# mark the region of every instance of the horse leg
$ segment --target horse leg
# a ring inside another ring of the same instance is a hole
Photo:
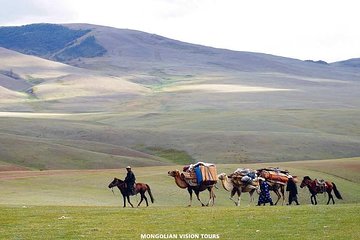
[[[142,197],[143,197],[144,200],[145,198],[146,205],[148,208],[148,201],[146,195],[145,197],[145,192],[144,192]]]
[[[123,196],[123,208],[127,207],[126,206],[126,198],[124,194]]]
[[[334,205],[335,203],[332,193],[331,195],[331,191],[327,191],[328,195],[328,199],[327,206],[330,202],[331,199]]]
[[[130,196],[128,194],[127,199],[128,203],[130,204],[132,208],[134,207],[132,203],[130,201]]]
[[[314,195],[314,200],[316,206],[317,204],[317,202],[316,195]]]
[[[138,208],[144,199],[145,199],[146,203],[147,207],[148,206],[148,202],[146,197],[144,193],[140,193],[141,197],[141,199],[137,206]]]

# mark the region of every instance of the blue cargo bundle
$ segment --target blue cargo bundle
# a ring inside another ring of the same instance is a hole
[[[200,183],[204,180],[203,179],[201,171],[200,166],[197,166],[194,168],[197,180],[197,183],[200,184],[202,184]]]

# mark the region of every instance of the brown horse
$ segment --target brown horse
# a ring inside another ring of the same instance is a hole
[[[113,178],[115,179],[108,185],[109,188],[118,187],[123,197],[123,201],[124,203],[123,207],[126,207],[126,202],[125,197],[126,197],[129,204],[133,207],[132,203],[130,201],[130,195],[127,187],[125,182],[124,181],[117,178]],[[146,204],[148,207],[148,201],[146,195],[145,197],[145,192],[147,191],[150,197],[152,203],[154,203],[154,199],[150,188],[148,184],[142,183],[136,183],[135,186],[135,195],[139,193],[140,193],[141,197],[141,199],[137,206],[138,208],[145,198]]]
[[[214,188],[216,181],[212,184],[208,185],[209,184],[202,184],[195,186],[190,186],[180,175],[180,174],[179,170],[173,170],[175,171],[170,171],[169,170],[168,175],[175,178],[175,182],[178,186],[179,187],[185,189],[186,187],[188,191],[190,196],[190,202],[188,206],[190,207],[192,203],[192,195],[193,191],[194,191],[198,199],[202,205],[203,206],[209,206],[209,205],[212,200],[212,206],[214,205],[215,197]],[[200,198],[199,195],[200,191],[201,192],[205,190],[208,190],[210,195],[208,203],[206,204],[203,203]]]
[[[316,194],[321,193],[327,192],[328,194],[328,199],[327,203],[328,205],[331,199],[333,203],[334,205],[335,203],[332,193],[331,195],[332,190],[337,198],[338,199],[342,199],[342,197],[335,184],[335,183],[329,181],[325,181],[323,187],[320,187],[318,183],[317,184],[318,180],[311,180],[310,176],[305,176],[302,181],[300,187],[301,188],[307,186],[311,194],[311,202],[313,205],[317,205]]]

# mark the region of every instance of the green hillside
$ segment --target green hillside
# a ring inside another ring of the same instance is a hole
[[[0,161],[37,169],[91,169],[124,167],[129,164],[137,166],[146,166],[203,161],[207,162],[244,164],[254,162],[281,162],[308,159],[327,159],[358,156],[360,143],[358,130],[360,127],[354,119],[360,118],[360,112],[356,110],[269,110],[259,111],[249,110],[240,112],[222,111],[187,111],[165,112],[161,111],[153,113],[141,112],[129,112],[123,107],[124,112],[118,113],[59,114],[34,114],[0,117],[0,144],[2,148]]]

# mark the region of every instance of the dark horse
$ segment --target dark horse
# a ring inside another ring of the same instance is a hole
[[[332,193],[331,195],[332,189],[337,199],[342,199],[342,197],[336,186],[334,182],[325,181],[323,187],[319,186],[320,185],[316,182],[319,180],[311,180],[310,176],[305,176],[302,181],[300,187],[301,188],[307,186],[311,194],[311,202],[313,205],[317,205],[316,194],[321,193],[327,192],[328,194],[328,199],[327,203],[328,205],[331,199],[333,203],[334,205],[335,203]]]
[[[123,197],[123,201],[124,203],[123,207],[126,207],[126,202],[125,197],[126,197],[129,204],[133,207],[132,203],[130,201],[130,195],[127,187],[125,182],[124,181],[117,178],[113,178],[115,179],[108,185],[109,188],[118,187]],[[145,192],[147,191],[150,197],[152,203],[154,203],[154,199],[149,186],[148,184],[140,183],[136,183],[135,188],[135,195],[139,193],[140,193],[141,197],[141,199],[137,206],[138,208],[145,198],[146,204],[148,207],[148,201],[146,195],[145,197]]]

